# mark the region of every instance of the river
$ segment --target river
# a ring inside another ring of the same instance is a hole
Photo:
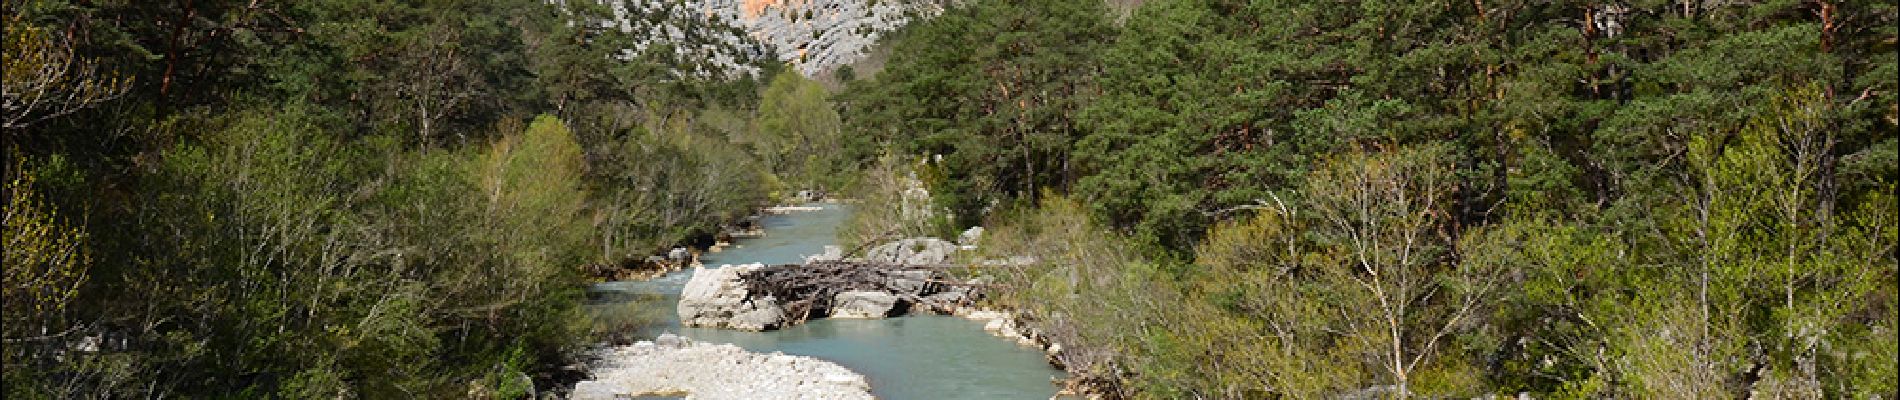
[[[918,315],[878,320],[821,319],[777,331],[751,332],[681,327],[675,309],[679,292],[692,273],[690,269],[651,280],[599,283],[590,288],[589,310],[595,314],[636,313],[651,321],[648,336],[670,331],[702,342],[731,343],[754,352],[777,352],[814,357],[833,362],[866,376],[872,386],[873,394],[883,399],[1048,399],[1057,391],[1050,381],[1064,377],[1065,373],[1048,365],[1038,351],[1017,345],[986,333],[979,322],[950,316]],[[712,268],[725,264],[767,263],[772,264],[794,263],[837,242],[837,229],[851,213],[850,205],[814,204],[823,210],[762,217],[765,237],[737,240],[723,252],[702,255],[702,263]]]

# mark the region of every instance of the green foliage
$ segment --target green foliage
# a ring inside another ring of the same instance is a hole
[[[46,174],[46,169],[29,170],[24,162],[17,162],[8,169],[4,190],[5,204],[3,222],[5,245],[0,291],[4,299],[3,311],[5,350],[0,356],[8,366],[43,363],[57,355],[62,338],[81,333],[79,323],[68,310],[86,281],[91,262],[86,232],[46,202],[38,191],[37,174]],[[29,384],[45,378],[46,372],[20,368],[8,368],[4,376],[7,398],[55,397],[60,394],[39,386]]]
[[[630,39],[582,22],[609,16],[608,7],[523,0],[431,2],[218,2],[7,2],[7,36],[6,384],[9,397],[516,397],[529,389],[522,376],[563,357],[581,335],[578,264],[622,262],[713,231],[787,186],[839,188],[853,180],[832,173],[863,166],[866,206],[853,234],[945,235],[983,220],[994,224],[981,257],[1032,256],[1039,261],[992,272],[1012,288],[997,301],[1033,312],[1070,351],[1058,360],[1119,396],[1297,398],[1358,394],[1443,397],[1522,392],[1555,397],[1895,397],[1897,190],[1900,181],[1894,3],[1870,0],[1734,2],[1469,2],[973,1],[893,35],[887,66],[837,74],[849,87],[835,100],[811,81],[765,64],[774,81],[695,79],[696,65],[666,44],[624,57]],[[16,93],[78,94],[51,114],[16,109]]]
[[[545,115],[536,118],[519,136],[505,136],[491,146],[471,167],[470,175],[476,189],[486,197],[484,229],[506,234],[496,238],[501,252],[514,259],[513,263],[526,266],[553,265],[577,265],[585,261],[585,248],[576,246],[585,242],[587,230],[574,228],[583,226],[582,213],[587,198],[581,187],[585,164],[581,150],[572,133],[557,119]],[[545,277],[529,276],[523,282],[542,282]]]
[[[804,77],[792,68],[785,68],[763,89],[758,112],[756,134],[750,142],[763,164],[782,179],[798,188],[821,189],[842,187],[839,177],[831,173],[843,169],[842,125],[837,113],[828,100],[829,92],[819,83]]]
[[[1473,385],[1451,371],[1470,371],[1465,365],[1439,361],[1449,336],[1463,329],[1497,286],[1497,276],[1504,264],[1474,260],[1455,265],[1444,255],[1449,244],[1442,236],[1451,161],[1444,147],[1419,147],[1375,153],[1351,153],[1330,161],[1308,178],[1304,201],[1270,205],[1250,219],[1218,225],[1198,250],[1196,264],[1201,265],[1187,299],[1192,314],[1172,323],[1193,327],[1171,340],[1196,344],[1189,349],[1220,349],[1220,359],[1199,358],[1193,350],[1156,349],[1164,364],[1210,372],[1162,381],[1165,388],[1195,395],[1218,397],[1259,397],[1269,394],[1299,398],[1348,392],[1375,385],[1396,385],[1394,390],[1432,396],[1470,395]]]
[[[1355,394],[1441,397],[1524,392],[1570,398],[1868,397],[1893,395],[1891,367],[1866,364],[1872,355],[1891,353],[1894,312],[1892,198],[1900,106],[1896,106],[1895,5],[1871,1],[1714,3],[1626,2],[1245,2],[1188,0],[1115,5],[1116,24],[1063,23],[1107,20],[1111,11],[1031,2],[974,1],[895,37],[890,67],[855,82],[843,99],[850,128],[913,156],[944,158],[919,175],[965,225],[976,213],[996,221],[1045,218],[1008,207],[1052,187],[1088,212],[1067,222],[1115,234],[1109,248],[1158,250],[1135,259],[1090,261],[1091,274],[1149,280],[1145,289],[1065,292],[1039,274],[1076,268],[1056,263],[1035,267],[1011,302],[1057,320],[1048,324],[1080,333],[1110,325],[1133,333],[1106,336],[1068,335],[1064,346],[1121,353],[1107,379],[1152,397],[1299,398]],[[1048,237],[1083,238],[1022,228],[1011,239],[1048,244]],[[1067,55],[1062,64],[991,48]],[[1083,301],[1113,311],[1062,308]],[[1021,13],[1040,13],[1037,23],[1015,23]],[[1065,93],[1064,101],[1039,102],[1042,93]]]
[[[116,256],[99,292],[145,293],[145,305],[96,298],[95,312],[132,318],[106,330],[145,327],[135,341],[107,351],[141,355],[142,369],[163,385],[126,389],[192,393],[233,391],[294,397],[418,393],[451,394],[476,375],[523,369],[521,361],[501,359],[503,349],[554,359],[575,328],[577,265],[585,256],[579,149],[560,122],[544,117],[523,133],[508,133],[487,152],[465,156],[394,151],[388,140],[340,141],[320,136],[321,118],[296,108],[275,117],[242,117],[225,123],[202,144],[175,147],[151,188],[158,202],[140,211],[141,232],[170,232],[164,235],[136,234],[117,239],[139,257]],[[360,160],[386,160],[388,167]]]
[[[36,197],[29,174],[9,186],[8,238],[64,247],[8,245],[8,341],[15,340],[14,329],[52,323],[68,330],[7,351],[9,367],[8,386],[17,395],[62,397],[80,394],[140,396],[217,394],[280,397],[516,396],[530,389],[526,374],[565,359],[582,330],[578,265],[592,259],[582,150],[560,120],[543,116],[525,129],[504,125],[497,141],[482,151],[403,151],[397,138],[334,139],[324,127],[337,125],[330,115],[295,104],[272,112],[178,119],[157,129],[206,131],[197,141],[175,145],[159,154],[164,160],[132,189],[148,200],[122,217],[90,222],[107,233],[91,239],[92,263],[76,257],[81,230],[51,230]],[[59,297],[41,289],[45,301],[14,300],[16,275],[35,272],[37,286],[59,285]],[[61,268],[14,250],[66,256]],[[15,323],[14,306],[44,306]],[[136,293],[140,302],[123,301],[126,293]]]
[[[866,248],[896,239],[932,236],[949,237],[959,232],[952,223],[950,215],[933,201],[926,180],[934,168],[925,160],[905,160],[897,156],[887,155],[878,158],[873,165],[858,172],[857,180],[847,193],[848,197],[857,200],[852,214],[839,234],[841,245],[848,249]]]
[[[746,216],[767,201],[767,173],[749,154],[725,140],[717,129],[705,125],[708,117],[681,112],[649,124],[627,128],[621,137],[597,145],[594,182],[603,191],[595,217],[601,226],[601,244],[610,261],[654,254],[688,239],[713,235],[722,225]]]
[[[1068,157],[1070,144],[1084,133],[1072,118],[1090,95],[1097,49],[1112,33],[1101,3],[1092,1],[1030,1],[1022,2],[992,2],[954,8],[937,17],[908,27],[894,45],[887,66],[874,77],[859,80],[850,88],[848,124],[875,143],[888,143],[908,153],[944,157],[946,177],[929,188],[938,202],[957,216],[959,225],[974,225],[992,202],[1015,196],[1033,198],[1041,189],[1065,186],[1073,171]],[[866,151],[854,153],[870,158],[879,152]]]
[[[0,126],[5,128],[3,141],[10,147],[23,140],[14,136],[31,125],[93,107],[118,97],[129,88],[131,82],[110,71],[103,71],[98,68],[97,61],[77,55],[72,42],[54,37],[54,33],[30,20],[29,15],[46,6],[44,0],[7,0],[4,4],[4,36],[0,36],[0,44],[4,44],[4,53],[0,53],[0,68],[5,74],[0,80],[5,89],[0,109]]]
[[[1640,285],[1639,277],[1628,272],[1643,269],[1632,265],[1630,249],[1612,232],[1583,225],[1525,218],[1494,225],[1480,235],[1473,235],[1463,250],[1468,260],[1511,266],[1514,276],[1503,284],[1517,289],[1502,291],[1489,314],[1490,323],[1478,328],[1464,340],[1482,345],[1469,347],[1476,356],[1496,357],[1492,372],[1493,385],[1501,392],[1591,391],[1588,385],[1602,385],[1601,378],[1592,372],[1609,362],[1596,350],[1607,328],[1598,316],[1621,312],[1630,295],[1616,288]]]
[[[1368,334],[1372,332],[1338,331],[1349,316],[1329,311],[1337,307],[1369,307],[1366,297],[1344,295],[1337,285],[1348,279],[1352,271],[1305,264],[1313,253],[1313,244],[1299,237],[1308,222],[1280,212],[1268,211],[1247,219],[1223,224],[1211,232],[1196,261],[1207,268],[1198,276],[1189,309],[1199,311],[1180,317],[1181,322],[1194,324],[1194,328],[1223,333],[1198,340],[1187,334],[1177,335],[1203,342],[1206,347],[1228,349],[1220,360],[1196,358],[1194,348],[1157,353],[1157,357],[1217,372],[1201,377],[1189,375],[1167,383],[1171,390],[1217,396],[1265,396],[1270,393],[1291,397],[1315,396],[1348,390],[1374,372],[1355,360],[1376,349],[1359,342],[1338,340],[1345,334]]]
[[[1733,134],[1699,135],[1689,144],[1685,177],[1678,188],[1691,200],[1661,209],[1659,225],[1666,255],[1653,260],[1671,267],[1642,289],[1665,291],[1645,294],[1647,299],[1663,299],[1678,294],[1669,307],[1698,309],[1662,309],[1661,304],[1641,309],[1628,323],[1639,328],[1621,340],[1612,339],[1612,348],[1629,348],[1622,368],[1610,368],[1630,379],[1637,394],[1705,396],[1751,390],[1787,396],[1862,396],[1878,392],[1852,391],[1836,380],[1864,367],[1828,370],[1845,362],[1825,354],[1827,332],[1838,326],[1872,326],[1880,320],[1854,316],[1868,310],[1892,309],[1890,304],[1864,301],[1883,289],[1894,272],[1890,240],[1881,232],[1894,224],[1892,211],[1864,208],[1836,214],[1833,204],[1819,196],[1822,163],[1837,142],[1823,117],[1831,106],[1815,88],[1796,88],[1774,96],[1770,106]],[[1746,389],[1732,383],[1743,374],[1757,374],[1761,381]],[[1659,325],[1684,329],[1680,335],[1653,335]],[[1636,353],[1662,361],[1675,360],[1675,364],[1638,363]]]
[[[631,104],[599,101],[575,103],[571,113],[588,116],[575,124],[587,157],[585,182],[591,193],[585,213],[592,224],[589,242],[597,249],[586,252],[599,258],[587,260],[595,268],[636,261],[684,244],[711,237],[731,222],[750,215],[769,200],[768,193],[773,187],[770,172],[739,144],[726,139],[753,133],[747,109],[734,110],[718,106],[695,110],[677,109],[640,109]],[[624,344],[640,331],[640,325],[652,323],[650,312],[658,298],[644,298],[628,304],[589,308],[590,337]],[[645,120],[625,119],[625,115],[646,114]]]
[[[615,263],[710,233],[762,203],[771,181],[752,155],[730,141],[751,129],[759,95],[754,79],[683,79],[671,73],[670,48],[623,60],[626,39],[581,22],[610,12],[593,3],[562,7],[539,1],[407,2],[328,0],[301,2],[78,2],[9,0],[7,6],[8,159],[7,216],[7,391],[28,397],[519,397],[548,382],[550,366],[570,364],[578,344],[589,341],[580,304],[583,263]],[[32,124],[14,125],[16,93],[77,93],[61,108],[19,113]],[[800,115],[826,109],[823,92],[804,90],[789,99]],[[830,132],[802,131],[786,139],[837,139],[835,118]],[[15,70],[64,65],[51,80]],[[834,164],[818,163],[801,173],[815,177]]]
[[[1006,264],[987,272],[999,282],[1014,288],[1001,293],[996,303],[1042,316],[1063,316],[1041,325],[1052,342],[1072,346],[1055,360],[1087,381],[1109,384],[1109,388],[1126,387],[1124,371],[1171,371],[1185,375],[1189,369],[1167,369],[1186,366],[1156,364],[1154,359],[1144,357],[1146,347],[1170,345],[1154,343],[1167,337],[1189,336],[1189,340],[1204,336],[1171,334],[1165,323],[1176,322],[1169,306],[1182,303],[1174,296],[1180,290],[1164,265],[1145,262],[1143,255],[1131,250],[1126,239],[1092,222],[1082,204],[1058,195],[1046,195],[1037,208],[1005,211],[997,216],[980,243],[978,259]],[[1179,351],[1199,352],[1205,348],[1179,345]],[[1110,393],[1124,397],[1130,393]]]

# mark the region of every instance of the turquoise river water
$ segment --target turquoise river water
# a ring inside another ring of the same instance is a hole
[[[647,281],[601,283],[590,288],[590,310],[597,313],[617,312],[641,314],[653,323],[648,336],[670,331],[702,342],[731,343],[755,352],[772,352],[815,357],[836,363],[867,376],[875,395],[883,399],[1049,399],[1057,390],[1051,382],[1066,375],[1048,365],[1037,350],[1016,345],[985,333],[981,322],[946,316],[918,315],[879,320],[818,319],[805,324],[771,332],[750,332],[680,327],[675,308],[679,292],[692,273],[691,269]],[[700,261],[710,269],[725,264],[767,263],[776,264],[800,262],[804,255],[821,253],[824,246],[836,244],[837,229],[851,213],[849,205],[818,204],[823,210],[762,217],[765,237],[737,240],[723,252],[705,254]]]

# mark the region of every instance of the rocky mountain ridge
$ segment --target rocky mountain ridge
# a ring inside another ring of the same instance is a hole
[[[784,62],[807,76],[816,76],[862,59],[882,36],[918,19],[932,17],[942,12],[948,0],[597,0],[612,11],[611,20],[595,21],[602,28],[629,36],[634,46],[624,51],[621,57],[630,58],[649,51],[670,49],[673,54],[661,54],[678,61],[675,73],[702,78],[757,76],[760,62]]]

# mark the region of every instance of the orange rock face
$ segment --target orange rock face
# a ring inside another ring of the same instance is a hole
[[[783,7],[801,6],[809,3],[809,0],[743,0],[742,7],[742,16],[748,19],[755,18],[769,8],[774,7]]]
[[[742,15],[747,19],[755,18],[767,8],[779,2],[776,0],[744,0],[742,4]]]

